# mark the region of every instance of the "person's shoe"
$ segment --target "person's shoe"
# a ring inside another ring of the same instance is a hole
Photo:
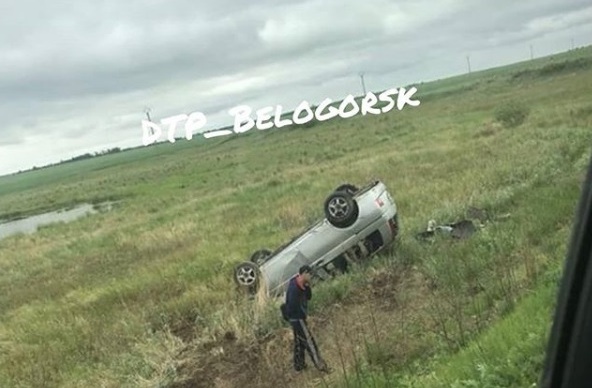
[[[322,362],[322,363],[318,368],[319,371],[326,373],[331,373],[332,371],[330,367],[324,362]]]

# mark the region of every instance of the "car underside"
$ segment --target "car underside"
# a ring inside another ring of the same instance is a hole
[[[311,265],[315,271],[315,279],[326,279],[349,270],[350,264],[363,262],[392,243],[398,235],[399,230],[398,217],[394,201],[382,182],[374,181],[361,189],[349,184],[339,185],[326,199],[324,205],[325,218],[318,221],[275,250],[261,249],[253,253],[249,260],[239,264],[235,269],[235,281],[240,288],[248,290],[250,294],[256,293],[264,282],[269,295],[280,295],[290,277],[296,273],[301,265]]]

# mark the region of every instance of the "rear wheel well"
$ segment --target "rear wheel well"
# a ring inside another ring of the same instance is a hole
[[[344,183],[337,187],[334,191],[344,191],[348,192],[353,195],[354,194],[359,191],[359,188],[355,185],[348,183]]]

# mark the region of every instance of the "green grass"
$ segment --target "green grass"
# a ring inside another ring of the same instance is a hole
[[[272,305],[260,315],[235,295],[231,276],[233,266],[259,248],[276,248],[322,214],[321,204],[328,193],[342,182],[361,184],[378,177],[388,185],[398,204],[404,232],[399,246],[365,270],[318,287],[312,310],[319,315],[339,301],[349,313],[360,313],[359,327],[369,327],[374,316],[381,333],[360,333],[361,338],[330,346],[330,339],[345,335],[336,312],[333,331],[319,329],[332,363],[341,364],[340,346],[367,347],[337,376],[351,382],[406,381],[421,386],[448,386],[448,382],[475,381],[481,386],[530,383],[538,371],[555,286],[544,278],[562,263],[592,138],[592,106],[587,85],[592,84],[591,47],[558,56],[417,85],[421,105],[382,115],[329,120],[309,127],[250,132],[230,137],[160,144],[0,178],[0,219],[18,217],[83,202],[123,200],[113,211],[42,229],[37,234],[16,236],[0,240],[0,386],[19,387],[56,386],[135,386],[174,379],[176,354],[184,345],[168,331],[182,326],[196,335],[194,342],[207,341],[233,329],[244,341],[281,327]],[[424,229],[430,217],[442,222],[455,221],[469,205],[483,207],[495,214],[511,213],[508,220],[490,225],[477,236],[463,244],[420,245],[413,238],[414,231]],[[354,298],[378,298],[368,290],[369,279],[402,270],[419,275],[438,287],[428,293],[421,282],[398,287],[396,297],[415,308],[386,311]],[[496,121],[496,111],[517,100],[529,111],[520,125],[510,127]],[[503,359],[503,341],[516,344],[516,349]],[[481,371],[470,361],[480,345]],[[289,357],[289,346],[275,358]],[[470,294],[477,285],[485,289],[481,293]],[[510,361],[527,365],[522,369],[511,366]]]
[[[417,355],[408,354],[404,362],[393,366],[387,377],[373,371],[388,360],[377,360],[365,366],[368,376],[359,380],[365,386],[438,387],[527,387],[538,382],[543,365],[544,352],[558,284],[566,251],[574,205],[573,199],[579,195],[579,186],[564,179],[555,186],[538,191],[531,188],[514,197],[516,202],[513,206],[519,209],[509,221],[475,238],[469,243],[444,252],[422,256],[421,252],[414,252],[417,266],[438,284],[440,290],[434,294],[434,303],[428,306],[436,310],[425,315],[436,319],[440,325],[436,329],[436,337],[416,338],[415,347],[438,350]],[[397,337],[385,346],[382,338],[382,353],[398,346],[401,338]],[[522,226],[534,214],[538,214],[537,224],[526,228]],[[476,295],[473,291],[476,284],[484,289]],[[430,330],[428,325],[422,330]]]
[[[526,294],[514,310],[509,313],[501,320],[491,325],[465,347],[456,353],[442,351],[429,360],[424,359],[416,360],[408,370],[386,376],[377,373],[366,375],[360,380],[361,386],[390,387],[451,387],[455,388],[466,387],[495,388],[508,387],[534,387],[539,383],[544,361],[546,343],[550,328],[552,314],[555,303],[557,274]]]

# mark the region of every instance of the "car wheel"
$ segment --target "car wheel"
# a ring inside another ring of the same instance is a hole
[[[266,249],[262,249],[253,253],[251,257],[250,256],[250,261],[254,263],[258,266],[260,266],[266,262],[269,257],[272,253],[270,250]]]
[[[251,262],[243,262],[235,267],[234,276],[235,282],[241,287],[252,289],[256,288],[258,283],[260,274],[257,265]]]
[[[348,183],[341,185],[335,189],[335,192],[341,191],[345,191],[348,192],[353,195],[355,193],[360,189],[356,186]]]
[[[346,191],[336,191],[329,196],[325,201],[324,208],[325,215],[328,221],[334,226],[341,228],[345,228],[351,226],[357,219],[359,210],[357,204],[352,195]]]

